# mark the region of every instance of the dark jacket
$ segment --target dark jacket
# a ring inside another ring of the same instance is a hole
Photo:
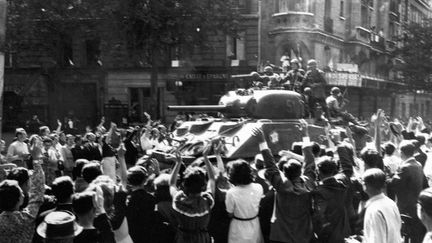
[[[309,243],[313,235],[312,224],[312,199],[310,191],[313,189],[308,186],[308,178],[304,177],[295,182],[294,182],[282,177],[279,170],[269,149],[261,151],[265,163],[266,171],[266,177],[270,182],[276,191],[276,221],[271,225],[270,240],[279,242],[298,243]]]
[[[101,161],[102,160],[102,156],[100,151],[96,143],[94,146],[90,143],[86,143],[84,146],[83,153],[84,151],[84,158],[90,161],[93,160]]]
[[[157,217],[155,211],[156,200],[153,196],[143,189],[132,191],[128,197],[128,202],[126,210],[126,216],[128,221],[129,233],[133,241],[142,243],[151,242],[156,242],[155,236],[157,227],[156,222]]]
[[[132,137],[128,137],[124,142],[125,148],[126,148],[125,159],[126,164],[131,165],[135,165],[136,162],[138,158],[138,148],[134,145],[132,141]]]
[[[424,175],[422,167],[420,163],[413,158],[411,158],[402,163],[396,173],[392,178],[388,180],[388,188],[394,192],[396,196],[396,202],[401,214],[406,214],[412,217],[417,218],[416,207],[417,203],[417,199],[419,194],[423,188],[423,183]]]
[[[325,73],[321,70],[317,69],[313,70],[308,70],[305,75],[304,82],[303,80],[304,87],[310,87],[312,90],[312,95],[317,98],[325,98],[326,96],[325,89],[326,85],[326,81],[324,77]]]
[[[349,222],[347,213],[344,202],[345,202],[347,189],[345,185],[334,177],[329,177],[320,182],[317,187],[313,192],[314,210],[314,230],[317,235],[320,242],[324,243],[328,242],[335,243],[343,243],[346,236],[347,238],[350,234]]]
[[[78,160],[79,159],[85,159],[85,154],[84,149],[80,146],[75,145],[71,150],[73,157],[74,161]]]

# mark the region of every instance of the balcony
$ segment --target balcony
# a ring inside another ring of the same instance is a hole
[[[371,37],[370,44],[374,47],[378,49],[385,49],[385,42],[386,42],[384,37],[377,35],[379,34],[373,33],[372,32]]]
[[[360,26],[356,26],[355,28],[356,30],[355,34],[354,39],[360,41],[367,43],[370,43],[371,37],[371,31],[365,28]]]
[[[272,15],[274,23],[275,23],[275,29],[294,28],[313,28],[314,24],[314,13],[304,12],[286,11],[288,12],[277,13]]]
[[[391,51],[395,50],[397,46],[397,42],[393,40],[388,40],[386,41],[387,47],[387,48],[390,52]]]

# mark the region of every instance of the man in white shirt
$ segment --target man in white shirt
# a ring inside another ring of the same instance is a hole
[[[402,161],[401,160],[400,155],[399,157],[396,153],[396,147],[393,143],[389,142],[388,142],[383,145],[384,150],[384,156],[383,158],[384,166],[389,170],[390,174],[390,175],[394,175]]]
[[[16,131],[16,136],[17,140],[10,144],[10,145],[8,149],[6,158],[9,163],[13,163],[20,167],[24,167],[27,168],[27,166],[25,162],[25,160],[29,159],[30,155],[27,143],[23,142],[27,139],[27,135],[26,131],[22,128],[17,128]]]
[[[373,168],[365,171],[363,175],[363,185],[364,191],[368,194],[369,199],[366,203],[366,209],[364,219],[364,239],[363,243],[398,243],[402,242],[401,235],[401,217],[396,203],[386,196],[385,196],[383,192],[385,188],[386,178],[385,173],[379,169]]]

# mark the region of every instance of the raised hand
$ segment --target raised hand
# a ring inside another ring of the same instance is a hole
[[[121,143],[118,149],[117,148],[117,153],[119,157],[124,157],[126,152],[126,149],[124,143]]]
[[[176,150],[175,153],[176,160],[178,163],[182,163],[182,159],[181,154],[179,150]]]
[[[257,127],[252,129],[252,136],[256,138],[260,144],[261,143],[266,142],[263,130],[261,129],[263,128]]]
[[[31,145],[30,149],[30,153],[33,159],[33,160],[37,160],[41,158],[42,158],[42,145],[36,141]]]
[[[212,149],[213,145],[213,141],[210,141],[209,143],[205,145],[203,152],[203,156],[206,157],[209,155]]]
[[[214,145],[213,143],[213,148],[215,155],[221,155],[224,151],[225,150],[224,143],[222,139],[217,140],[219,141],[215,141]]]

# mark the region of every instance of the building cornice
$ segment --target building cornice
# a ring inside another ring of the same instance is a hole
[[[368,44],[361,41],[354,40],[350,40],[345,42],[347,44],[361,45],[365,47],[369,48],[369,49],[382,54],[388,53],[386,51],[380,50],[376,48],[375,48]]]
[[[300,34],[304,34],[320,36],[332,41],[336,44],[343,45],[349,44],[356,45],[360,45],[368,48],[373,51],[384,54],[389,53],[386,51],[378,49],[367,43],[357,40],[345,40],[342,38],[328,33],[318,29],[310,29],[288,28],[279,28],[281,29],[276,29],[269,32],[269,35],[272,36],[288,33],[293,34],[293,33]]]

